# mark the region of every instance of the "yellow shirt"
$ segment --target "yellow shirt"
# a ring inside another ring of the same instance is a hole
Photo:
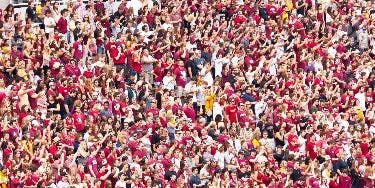
[[[171,118],[168,123],[168,127],[175,127],[176,125],[176,120],[173,118]]]
[[[361,121],[362,120],[364,119],[364,115],[363,112],[360,107],[356,106],[355,109],[356,116],[355,116],[357,120]]]
[[[33,145],[31,141],[22,140],[21,142],[23,149],[27,151],[28,153],[33,154]]]
[[[291,0],[286,0],[285,4],[286,8],[285,6],[285,11],[289,11],[293,10],[293,1]]]
[[[0,184],[3,184],[1,185],[3,188],[5,183],[6,185],[9,180],[7,174],[6,174],[1,171],[0,172]]]
[[[17,75],[25,80],[28,80],[28,76],[25,70],[23,69],[18,69],[17,71]]]
[[[258,148],[260,145],[259,141],[257,139],[254,139],[253,138],[252,143],[254,147],[254,148]]]
[[[208,111],[210,110],[211,112],[213,109],[214,99],[215,95],[212,91],[210,94],[211,95],[206,96],[205,101],[205,110]]]
[[[36,6],[35,9],[37,15],[41,14],[42,12],[42,6],[40,4]]]
[[[4,53],[8,53],[10,50],[9,46],[4,46],[3,45],[2,50]]]

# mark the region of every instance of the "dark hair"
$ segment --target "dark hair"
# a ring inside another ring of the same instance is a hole
[[[61,9],[61,15],[62,15],[67,12],[69,11],[67,9],[63,9],[62,11]]]

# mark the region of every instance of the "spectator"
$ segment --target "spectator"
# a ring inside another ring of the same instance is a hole
[[[302,0],[295,1],[197,0],[154,1],[150,0],[80,1],[44,1],[40,4],[30,3],[25,11],[9,5],[0,16],[0,187],[269,187],[374,187],[375,143],[374,91],[375,81],[375,42],[374,2],[355,0],[318,1]]]

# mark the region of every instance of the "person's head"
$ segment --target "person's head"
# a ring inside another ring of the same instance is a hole
[[[45,12],[46,16],[47,17],[51,17],[52,16],[52,12],[49,10],[48,10]]]
[[[60,10],[62,11],[60,12],[62,17],[67,17],[69,15],[69,11],[66,9],[62,9],[64,10]]]
[[[196,175],[200,172],[199,171],[198,167],[195,167],[192,169],[192,173],[195,175]]]
[[[104,103],[104,108],[107,109],[109,108],[109,103],[110,102],[106,101]]]
[[[120,173],[119,176],[118,176],[121,181],[124,181],[126,177],[125,173]]]
[[[75,91],[74,89],[70,91],[69,94],[71,97],[76,97],[77,94],[76,89]]]
[[[80,42],[82,42],[83,38],[83,37],[80,33],[77,37],[77,41]]]
[[[135,84],[136,83],[132,82],[129,84],[131,89],[135,89]]]

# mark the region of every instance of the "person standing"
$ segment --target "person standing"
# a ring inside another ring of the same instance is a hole
[[[45,32],[47,38],[48,38],[50,34],[54,32],[56,24],[55,20],[52,16],[51,11],[47,10],[46,13],[46,17],[44,18]]]
[[[83,42],[83,37],[82,35],[78,35],[77,37],[77,41],[73,43],[73,47],[72,54],[74,58],[76,61],[80,61],[83,57],[84,52],[83,47],[82,40]]]
[[[192,169],[192,175],[190,177],[189,183],[190,187],[198,187],[202,186],[201,184],[201,180],[199,176],[199,171],[197,167],[196,167]]]
[[[57,22],[56,27],[57,31],[61,34],[63,34],[68,42],[69,42],[70,38],[68,30],[68,22],[66,18],[68,14],[68,10],[67,9],[63,9],[61,12],[61,16]]]
[[[343,188],[350,188],[351,186],[351,178],[348,176],[347,171],[346,169],[341,172],[339,169],[338,172],[339,176],[338,187]]]

